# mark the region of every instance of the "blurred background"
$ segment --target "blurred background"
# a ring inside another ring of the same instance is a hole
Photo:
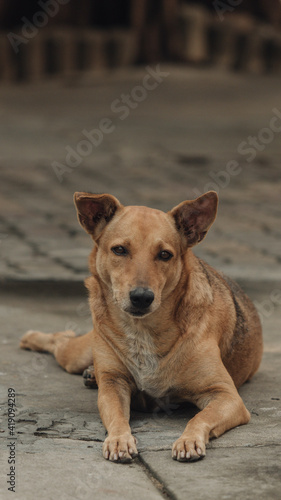
[[[280,142],[281,120],[280,88],[281,52],[281,4],[279,0],[205,0],[193,2],[184,0],[0,0],[0,184],[1,188],[0,241],[2,283],[7,287],[9,283],[69,281],[81,283],[87,274],[87,262],[91,241],[78,225],[72,199],[73,191],[111,192],[125,204],[143,204],[166,210],[186,199],[193,199],[209,189],[216,189],[220,198],[219,216],[207,239],[194,250],[209,262],[238,279],[280,280]]]
[[[281,15],[281,5],[279,0],[196,0],[116,0],[4,0],[0,0],[1,55],[0,66],[0,80],[32,80],[58,74],[72,76],[77,72],[163,61],[183,62],[191,64],[204,65],[216,64],[235,69],[245,69],[259,73],[266,71],[280,71],[281,42],[280,37]]]

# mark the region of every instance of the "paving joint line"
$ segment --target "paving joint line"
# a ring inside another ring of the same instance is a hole
[[[141,455],[140,453],[134,460],[135,463],[138,464],[143,471],[154,486],[158,491],[164,500],[177,500],[177,498],[161,480],[157,474],[153,472],[153,471],[146,462]]]
[[[48,252],[43,251],[38,244],[34,241],[30,240],[26,234],[16,225],[11,223],[7,223],[2,217],[0,219],[6,226],[7,231],[9,231],[11,235],[16,237],[25,243],[29,247],[32,252],[34,257],[43,257],[49,260],[55,264],[59,265],[65,269],[69,270],[78,275],[81,271],[80,269],[67,262],[65,262],[63,258],[50,256]],[[15,264],[11,264],[10,267],[11,267]],[[9,266],[9,260],[7,260],[8,264]]]

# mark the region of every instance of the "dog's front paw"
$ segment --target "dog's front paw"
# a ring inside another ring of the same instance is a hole
[[[114,462],[125,463],[131,462],[134,457],[138,455],[138,452],[136,446],[136,438],[129,433],[126,433],[118,436],[108,436],[105,440],[103,446],[103,454],[104,458]]]
[[[196,461],[203,458],[206,453],[205,442],[200,438],[195,438],[197,437],[191,438],[190,436],[186,437],[183,435],[173,444],[172,453],[172,459],[180,461]]]

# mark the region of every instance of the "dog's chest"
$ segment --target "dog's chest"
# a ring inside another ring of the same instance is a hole
[[[126,335],[127,352],[126,363],[128,368],[132,374],[139,390],[145,391],[152,396],[155,396],[157,392],[157,384],[159,368],[159,358],[156,353],[155,345],[151,336],[147,331],[126,329],[125,333]]]

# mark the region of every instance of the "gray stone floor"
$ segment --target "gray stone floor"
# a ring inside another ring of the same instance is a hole
[[[43,500],[59,498],[88,499],[128,498],[147,499],[168,498],[175,499],[186,498],[190,495],[203,500],[221,498],[280,499],[281,418],[280,327],[281,312],[279,306],[264,321],[265,352],[260,371],[251,382],[242,387],[240,393],[252,417],[250,424],[230,431],[208,445],[206,458],[201,462],[190,464],[174,462],[171,457],[171,445],[181,433],[190,417],[194,415],[194,407],[178,408],[167,405],[163,412],[143,413],[132,412],[131,426],[138,441],[140,459],[129,465],[118,465],[109,463],[102,458],[101,449],[105,433],[97,408],[97,391],[85,388],[81,377],[65,373],[51,356],[19,350],[18,343],[21,333],[30,327],[48,330],[64,329],[72,325],[78,332],[87,331],[90,325],[89,316],[81,316],[82,306],[86,299],[83,290],[79,293],[64,285],[45,293],[36,285],[28,287],[24,284],[16,295],[13,290],[1,294],[2,333],[1,338],[1,416],[0,430],[3,449],[0,459],[1,468],[0,495],[5,500],[10,498],[5,479],[8,469],[8,452],[4,445],[10,442],[7,426],[7,390],[10,386],[16,390],[17,415],[16,424],[16,500],[27,500],[38,498],[38,491]],[[263,284],[257,284],[256,289],[246,288],[250,295],[258,301],[271,291],[270,287],[263,289]]]
[[[5,500],[13,494],[7,490],[8,454],[7,390],[12,386],[17,392],[16,445],[16,493],[12,496],[18,500],[43,499],[171,498],[228,499],[280,498],[281,403],[280,336],[281,302],[280,266],[281,234],[280,217],[281,213],[280,150],[281,122],[280,79],[273,77],[257,77],[213,71],[160,66],[160,70],[167,73],[153,90],[142,91],[148,70],[143,67],[97,78],[91,75],[78,82],[53,82],[36,86],[2,87],[0,93],[0,181],[1,327],[0,342],[1,420],[0,424],[1,452],[0,496]],[[69,375],[59,368],[51,356],[22,351],[18,347],[19,338],[29,327],[49,331],[72,327],[79,334],[87,331],[91,324],[82,281],[87,275],[87,259],[92,242],[78,225],[72,199],[73,191],[111,192],[125,204],[144,204],[165,210],[214,187],[220,193],[218,220],[196,253],[240,282],[255,302],[264,326],[265,352],[260,371],[252,381],[241,389],[241,394],[252,415],[251,424],[231,431],[210,443],[206,459],[198,463],[182,465],[171,460],[171,444],[179,436],[194,408],[165,408],[163,413],[150,414],[132,413],[132,428],[139,442],[140,458],[130,465],[112,465],[101,458],[101,449],[104,432],[97,410],[97,392],[84,388],[81,377]],[[82,131],[100,130],[103,119],[109,119],[114,130],[105,135],[98,146],[81,143],[86,138]],[[66,146],[85,155],[75,167],[66,163]],[[124,120],[119,119],[126,110],[116,112],[123,94],[131,96]],[[59,180],[52,165],[58,161],[66,171]]]

